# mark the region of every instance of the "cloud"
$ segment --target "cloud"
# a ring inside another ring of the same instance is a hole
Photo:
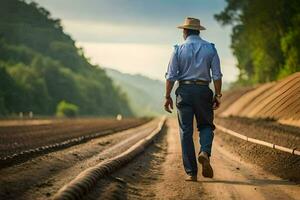
[[[64,20],[62,23],[67,32],[71,33],[72,37],[73,37],[80,41],[87,42],[96,42],[119,43],[163,43],[168,43],[172,41],[172,36],[178,32],[174,27],[168,28],[170,27],[152,26],[140,25],[116,24],[107,22],[103,22],[72,20]]]
[[[105,22],[133,24],[143,24],[154,25],[158,23],[167,24],[177,23],[182,20],[186,16],[192,16],[204,18],[208,17],[212,17],[212,14],[220,11],[225,5],[224,0],[191,0],[187,1],[183,0],[129,0],[65,0],[35,0],[40,4],[53,11],[53,14],[68,20],[84,20],[88,21],[93,20]]]
[[[164,74],[172,51],[172,47],[165,45],[144,44],[130,43],[78,43],[78,45],[83,47],[87,56],[91,58],[92,63],[97,64],[101,66],[116,69],[120,71],[133,74],[138,73],[146,75],[150,77],[162,80],[164,79]]]

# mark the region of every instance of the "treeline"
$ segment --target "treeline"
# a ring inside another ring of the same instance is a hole
[[[15,0],[0,0],[0,115],[5,116],[22,112],[31,112],[41,115],[52,115],[56,114],[58,107],[64,105],[70,108],[76,108],[75,111],[82,115],[99,115],[106,116],[115,115],[119,113],[125,115],[132,115],[132,112],[128,105],[126,96],[117,88],[113,85],[112,80],[108,77],[103,69],[89,63],[81,48],[77,48],[74,41],[69,35],[65,34],[61,25],[60,20],[51,18],[50,13],[46,10],[35,3],[27,3],[23,1]]]
[[[229,25],[233,26],[231,47],[237,59],[240,72],[237,84],[251,84],[267,82],[277,80],[289,75],[300,70],[300,0],[227,0],[227,5],[223,11],[215,16],[218,21],[224,25]]]

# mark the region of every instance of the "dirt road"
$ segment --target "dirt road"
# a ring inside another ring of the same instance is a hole
[[[215,135],[211,162],[216,174],[213,179],[203,178],[201,174],[201,165],[199,169],[198,182],[185,182],[185,173],[182,164],[177,118],[169,118],[165,128],[146,151],[138,156],[130,163],[114,173],[98,181],[97,186],[83,199],[87,200],[104,199],[127,199],[131,200],[160,199],[185,199],[189,200],[204,199],[289,199],[300,199],[300,185],[277,177],[255,165],[243,161],[241,157],[227,146],[235,143],[228,143],[220,133]],[[4,199],[51,199],[53,195],[60,188],[71,180],[83,170],[96,164],[100,161],[124,151],[123,144],[128,148],[149,132],[152,126],[151,122],[137,128],[96,139],[58,152],[54,152],[6,169],[0,170],[0,196]],[[199,148],[197,133],[194,139],[197,152]]]
[[[164,136],[146,154],[135,159],[135,161],[102,182],[98,186],[102,191],[94,192],[94,196],[87,199],[103,199],[103,197],[110,199],[187,199],[191,200],[196,199],[275,199],[300,199],[300,186],[295,183],[284,180],[275,176],[252,164],[241,161],[240,158],[225,149],[223,145],[226,145],[217,134],[215,138],[213,148],[213,154],[211,162],[216,174],[213,179],[203,178],[200,172],[198,176],[198,182],[184,182],[185,175],[182,164],[180,143],[178,132],[178,127],[176,119],[169,119],[167,122],[168,129]],[[195,141],[199,139],[195,133]],[[195,142],[197,148],[199,150],[199,144]]]
[[[163,173],[162,182],[156,185],[158,197],[163,197],[166,199],[201,199],[205,196],[215,199],[296,199],[300,199],[300,186],[271,175],[255,166],[242,162],[236,157],[221,147],[226,144],[223,144],[220,137],[215,137],[213,148],[213,156],[211,162],[215,170],[215,177],[212,179],[204,178],[200,175],[198,176],[199,180],[197,183],[188,183],[184,182],[184,175],[181,160],[180,144],[179,141],[177,124],[175,119],[172,119],[168,124],[170,128],[167,134],[168,145],[168,152],[166,160],[163,167]],[[199,145],[195,142],[197,149],[199,149]],[[166,190],[161,190],[161,188],[169,188]]]

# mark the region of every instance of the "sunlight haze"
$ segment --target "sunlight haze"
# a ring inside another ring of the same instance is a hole
[[[225,3],[223,0],[201,1],[192,0],[188,1],[179,0],[153,1],[143,1],[133,0],[129,1],[115,0],[110,1],[104,0],[89,0],[85,1],[75,0],[66,0],[62,1],[56,0],[37,0],[36,2],[49,10],[54,18],[60,18],[65,29],[65,32],[71,35],[77,42],[77,46],[81,46],[85,50],[86,56],[90,58],[92,63],[105,67],[116,69],[120,71],[133,74],[138,73],[157,79],[164,80],[164,76],[171,53],[173,49],[173,45],[178,44],[183,42],[182,31],[176,28],[177,25],[181,24],[186,16],[191,16],[199,18],[201,22],[207,29],[201,33],[201,37],[206,40],[215,44],[220,56],[222,65],[223,79],[226,81],[235,81],[238,74],[238,70],[235,66],[236,62],[230,50],[230,27],[222,27],[214,20],[213,15],[219,12],[224,7]]]

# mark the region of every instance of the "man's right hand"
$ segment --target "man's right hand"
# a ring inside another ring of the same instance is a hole
[[[221,103],[221,101],[220,97],[214,96],[213,101],[213,109],[215,110],[219,108]]]
[[[165,101],[164,108],[167,112],[172,113],[172,111],[171,111],[173,108],[173,101],[171,97],[166,97]]]

